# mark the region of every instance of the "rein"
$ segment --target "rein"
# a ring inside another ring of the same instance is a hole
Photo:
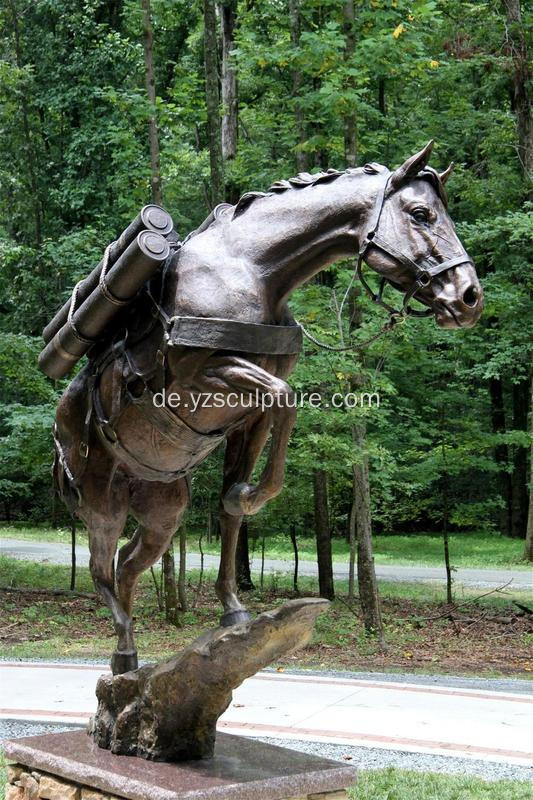
[[[317,346],[330,352],[339,352],[354,351],[364,349],[386,333],[390,331],[400,322],[405,321],[405,316],[395,312],[391,312],[388,321],[383,325],[377,333],[368,339],[362,342],[345,346],[332,346],[315,338],[304,326],[301,322],[295,320],[301,329],[304,336]]]

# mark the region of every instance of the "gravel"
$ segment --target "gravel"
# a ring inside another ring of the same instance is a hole
[[[443,687],[447,687],[516,693],[520,694],[533,695],[533,680],[506,678],[492,678],[462,677],[438,674],[432,675],[395,673],[359,672],[324,670],[318,671],[287,669],[283,674],[305,675],[319,677],[343,678],[366,681],[376,681],[390,683],[403,683]],[[276,672],[274,668],[265,671]]]
[[[260,737],[260,741],[335,760],[367,770],[394,767],[405,770],[476,776],[488,781],[494,781],[503,779],[529,781],[533,781],[533,768],[486,761],[400,751],[295,740],[286,740]]]
[[[83,726],[71,724],[57,723],[45,723],[37,721],[24,721],[12,719],[0,719],[0,746],[3,740],[40,735],[50,733],[57,733],[65,731],[81,729]]]

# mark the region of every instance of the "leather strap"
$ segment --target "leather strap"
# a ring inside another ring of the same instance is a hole
[[[272,355],[291,355],[300,353],[302,348],[302,331],[299,325],[268,325],[227,319],[177,316],[171,318],[171,326],[168,343],[172,346],[180,345],[217,350],[229,350],[250,353]]]
[[[434,263],[425,257],[418,263],[392,245],[377,233],[384,205],[387,198],[394,193],[394,189],[390,190],[391,175],[389,175],[384,185],[377,194],[372,219],[364,239],[360,247],[356,268],[357,275],[363,286],[373,301],[385,308],[393,316],[404,316],[409,314],[415,316],[430,316],[434,310],[432,305],[424,311],[417,311],[409,306],[410,299],[416,298],[418,290],[431,284],[433,278],[445,271],[464,264],[473,264],[472,260],[466,253],[439,263]],[[384,301],[382,296],[387,279],[381,278],[379,289],[377,295],[372,289],[363,276],[362,266],[370,247],[375,247],[386,253],[410,271],[413,275],[413,283],[405,292],[400,312]]]

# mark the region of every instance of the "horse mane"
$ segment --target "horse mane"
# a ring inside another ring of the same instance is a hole
[[[275,181],[269,188],[267,192],[251,191],[242,195],[234,207],[232,220],[241,215],[255,200],[275,194],[280,194],[290,189],[301,189],[319,184],[332,182],[342,175],[359,171],[369,174],[381,172],[386,168],[376,163],[370,163],[361,168],[349,168],[345,170],[337,170],[332,168],[316,173],[302,172],[292,178]],[[447,195],[439,174],[434,168],[427,166],[415,177],[430,181],[445,207],[447,207]]]
[[[266,192],[251,191],[242,195],[235,206],[233,214],[233,218],[237,217],[245,211],[256,199],[274,194],[279,194],[284,192],[289,189],[300,189],[322,183],[331,182],[342,175],[353,170],[338,170],[331,168],[327,170],[313,174],[306,172],[302,172],[293,178],[279,180],[273,183]]]

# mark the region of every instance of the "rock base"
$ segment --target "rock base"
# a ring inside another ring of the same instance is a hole
[[[175,656],[154,666],[148,665],[120,675],[100,677],[97,686],[98,709],[88,728],[97,745],[114,753],[158,761],[178,761],[211,757],[214,753],[217,720],[230,704],[233,691],[247,678],[287,653],[306,644],[311,635],[316,618],[329,604],[325,599],[303,598],[291,601],[250,621],[208,631]]]
[[[175,763],[159,763],[128,756],[118,756],[97,747],[83,730],[4,741],[6,757],[16,762],[7,768],[6,800],[319,800],[348,800],[347,788],[355,784],[356,770],[341,763],[270,745],[246,737],[218,734],[214,757],[206,760]]]

